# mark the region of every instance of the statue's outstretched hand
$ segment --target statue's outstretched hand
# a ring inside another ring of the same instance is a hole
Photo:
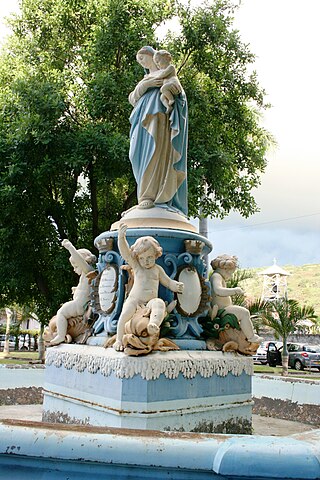
[[[67,239],[64,239],[61,243],[62,246],[68,250],[69,250],[70,247],[72,247],[72,243]]]
[[[184,283],[180,282],[175,282],[175,286],[176,290],[174,290],[178,293],[183,293],[184,289]]]
[[[239,287],[235,287],[234,290],[234,294],[237,295],[243,295],[244,293],[244,291]]]

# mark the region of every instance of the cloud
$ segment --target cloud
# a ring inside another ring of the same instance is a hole
[[[319,234],[312,232],[304,232],[283,228],[272,228],[246,229],[241,230],[236,228],[219,232],[209,232],[209,239],[213,244],[213,251],[210,255],[210,259],[220,254],[226,253],[238,256],[240,265],[243,268],[268,266],[273,264],[274,257],[279,265],[283,265],[320,264],[320,251]]]

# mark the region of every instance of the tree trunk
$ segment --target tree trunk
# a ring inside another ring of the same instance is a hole
[[[39,271],[35,273],[35,280],[37,285],[40,292],[46,299],[49,302],[51,298],[49,287],[47,282],[44,276],[43,276]]]
[[[208,238],[208,218],[206,217],[202,217],[202,208],[200,208],[199,229],[199,234],[206,238]],[[209,258],[207,254],[203,258],[204,262],[206,266],[206,274],[208,278],[209,276]],[[206,198],[207,196],[207,185],[205,181],[204,182],[204,192],[202,198],[202,200]]]
[[[98,213],[97,190],[97,181],[95,177],[94,171],[93,160],[91,160],[89,164],[89,174],[90,194],[92,214],[92,234],[93,240],[97,237],[99,233],[98,226]]]
[[[288,355],[284,356],[283,354],[282,361],[282,376],[287,376],[288,374],[288,357],[289,359]]]
[[[130,193],[127,197],[123,205],[123,211],[125,211],[132,207],[137,200],[137,186],[135,189],[130,192]]]
[[[285,337],[283,337],[283,345],[282,364],[282,374],[283,376],[287,376],[288,374],[288,361],[289,357],[287,347],[287,338]]]
[[[42,362],[40,363],[44,363],[45,359],[45,348],[44,344],[43,335],[44,327],[41,323],[40,332],[38,344],[38,359]]]
[[[7,318],[6,325],[6,331],[4,347],[3,351],[5,355],[9,355],[9,346],[10,328],[11,319],[12,317],[12,313],[10,309],[6,308],[6,314]]]
[[[203,218],[199,218],[199,234],[205,237],[206,238],[208,238],[208,221],[207,217]],[[203,258],[206,266],[207,276],[209,275],[209,260],[208,255],[205,255]]]

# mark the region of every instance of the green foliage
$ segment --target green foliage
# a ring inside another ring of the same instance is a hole
[[[233,288],[238,287],[241,283],[250,278],[252,278],[252,274],[253,273],[248,270],[243,269],[239,269],[235,271],[230,280],[228,280],[226,284],[227,288]]]
[[[285,265],[283,268],[292,274],[288,278],[288,297],[296,299],[300,304],[304,304],[306,301],[310,304],[314,306],[315,312],[318,318],[317,322],[320,322],[320,299],[319,295],[320,285],[320,264],[300,265],[302,266]],[[252,277],[244,281],[244,289],[254,297],[261,296],[263,283],[262,276],[257,274],[266,268],[265,267],[257,269],[251,269]]]
[[[0,334],[6,334],[6,325],[0,325]],[[13,334],[11,330],[10,333],[11,334]]]
[[[256,331],[258,335],[263,325],[264,314],[268,308],[268,304],[266,301],[259,299],[246,299],[244,303],[244,306],[249,310],[252,323],[255,331]]]
[[[218,338],[220,332],[230,328],[234,328],[240,331],[240,326],[236,316],[234,314],[228,313],[224,314],[225,309],[221,309],[217,312],[217,316],[213,319],[209,317],[200,318],[199,321],[203,329],[202,337],[206,339],[209,338]]]
[[[180,63],[180,77],[187,93],[189,104],[189,148],[188,155],[190,184],[189,189],[189,206],[191,214],[197,215],[201,204],[202,215],[207,216],[223,217],[233,208],[247,217],[257,209],[254,199],[250,193],[251,189],[259,185],[259,173],[264,170],[266,162],[264,156],[270,137],[258,124],[260,109],[265,107],[263,100],[264,92],[259,87],[255,73],[248,75],[248,65],[254,62],[254,56],[241,41],[239,33],[232,29],[233,13],[232,3],[225,0],[217,1],[193,11],[189,8],[180,7],[179,13],[182,30],[181,36],[172,38],[169,49],[175,53]],[[208,195],[204,194],[206,184]]]
[[[203,215],[223,216],[233,209],[246,216],[256,211],[256,205],[250,191],[259,184],[259,175],[265,168],[265,154],[270,136],[259,126],[258,114],[264,107],[263,94],[255,75],[247,75],[247,68],[255,59],[232,26],[233,2],[217,0],[210,5],[193,10],[170,0],[76,0],[23,0],[20,14],[11,21],[13,34],[0,58],[0,248],[1,306],[17,301],[21,304],[32,305],[41,322],[46,323],[62,302],[70,299],[70,287],[78,281],[68,262],[68,255],[60,245],[62,238],[68,238],[79,248],[85,246],[92,249],[94,238],[119,218],[121,213],[135,203],[135,185],[128,156],[129,117],[131,109],[127,97],[143,74],[134,57],[138,49],[147,44],[169,49],[172,53],[189,100],[189,207],[191,215],[196,215],[201,204]],[[178,16],[182,29],[181,33],[170,34],[159,44],[156,37],[156,28],[166,20]],[[204,185],[208,187],[209,197],[204,200]]]
[[[296,330],[298,321],[316,318],[315,317],[314,307],[305,305],[301,306],[296,300],[290,299],[282,298],[266,303],[266,310],[263,316],[265,324],[269,326],[282,338],[286,338]]]
[[[40,331],[41,330],[35,329],[21,329],[20,332],[23,335],[30,335],[32,337],[37,337],[39,335]]]
[[[283,367],[283,374],[286,375],[288,370],[288,361],[287,340],[288,336],[296,330],[298,321],[316,318],[313,306],[301,306],[296,300],[283,298],[266,303],[267,307],[263,315],[263,319],[264,323],[273,329],[276,336],[282,339],[283,345],[282,363]]]

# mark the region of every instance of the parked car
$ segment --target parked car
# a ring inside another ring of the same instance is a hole
[[[12,335],[10,335],[9,338],[9,350],[14,350],[15,348],[15,337]],[[0,334],[0,347],[2,351],[4,348],[6,335],[4,334]]]
[[[289,366],[297,370],[303,370],[304,368],[313,367],[317,368],[320,372],[320,346],[295,344],[291,344],[288,346],[289,356]]]
[[[267,353],[267,362],[269,366],[274,367],[282,364],[282,356],[281,351],[282,353],[283,344],[280,342],[270,342],[268,346]]]
[[[253,355],[253,359],[255,363],[259,363],[263,365],[265,365],[270,362],[268,362],[268,353],[269,349],[272,350],[274,345],[277,349],[278,348],[283,344],[281,342],[267,341],[261,343],[261,344],[258,348],[257,352]]]
[[[256,352],[253,356],[253,360],[255,363],[259,363],[263,365],[267,364],[267,351],[269,342],[262,342],[258,348]]]
[[[297,370],[302,370],[305,368],[317,368],[320,372],[320,346],[296,343],[288,343],[287,345],[289,356],[288,362],[288,366]],[[282,365],[282,353],[283,347],[278,348],[274,348],[274,345],[269,345],[267,355],[268,362],[270,366]]]

